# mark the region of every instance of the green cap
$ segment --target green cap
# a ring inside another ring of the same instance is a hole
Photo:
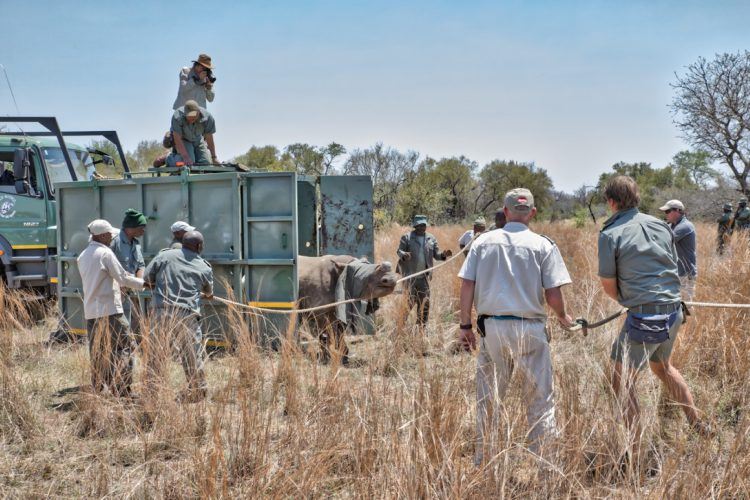
[[[747,204],[748,201],[746,197],[742,197],[741,199],[740,197],[739,204]]]
[[[427,225],[428,221],[427,216],[423,215],[415,215],[412,222],[412,226],[415,227],[419,225]]]
[[[725,203],[723,206],[723,210],[726,211],[731,211],[732,209],[733,208],[731,203]]]
[[[126,210],[122,225],[123,228],[134,228],[147,225],[147,220],[146,216],[137,210],[132,208]]]

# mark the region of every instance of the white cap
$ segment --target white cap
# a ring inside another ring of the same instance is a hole
[[[191,226],[185,222],[183,221],[177,221],[171,225],[170,230],[173,233],[181,231],[185,231],[186,232],[195,230],[195,227]]]
[[[664,211],[672,209],[677,209],[681,211],[684,211],[684,205],[681,201],[674,199],[673,200],[669,200],[665,205],[659,208],[660,211]]]
[[[90,234],[95,235],[101,235],[107,233],[112,233],[114,230],[113,226],[107,221],[102,219],[98,219],[91,222],[87,227]]]

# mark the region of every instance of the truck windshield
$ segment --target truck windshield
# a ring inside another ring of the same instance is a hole
[[[44,157],[48,170],[50,180],[53,185],[59,182],[73,181],[72,180],[66,164],[62,149],[58,147],[47,147],[42,149]],[[91,158],[88,152],[78,150],[68,149],[69,155],[76,173],[77,180],[81,181],[86,180],[90,180],[95,171],[95,167]]]

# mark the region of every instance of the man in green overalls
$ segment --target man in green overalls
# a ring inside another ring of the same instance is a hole
[[[440,251],[436,238],[431,234],[426,232],[427,222],[427,217],[423,215],[415,215],[412,222],[414,230],[402,236],[397,252],[399,259],[397,271],[405,277],[433,267],[435,260],[445,260],[452,256],[452,250]],[[430,285],[431,273],[427,272],[406,281],[409,293],[408,302],[409,311],[417,304],[417,324],[423,332],[429,318],[430,294]]]

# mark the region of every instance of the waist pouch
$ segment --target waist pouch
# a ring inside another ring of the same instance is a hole
[[[649,314],[635,313],[628,311],[625,324],[627,333],[630,340],[637,343],[642,343],[657,344],[665,342],[669,337],[669,330],[675,323],[680,309],[673,312],[665,314]]]

